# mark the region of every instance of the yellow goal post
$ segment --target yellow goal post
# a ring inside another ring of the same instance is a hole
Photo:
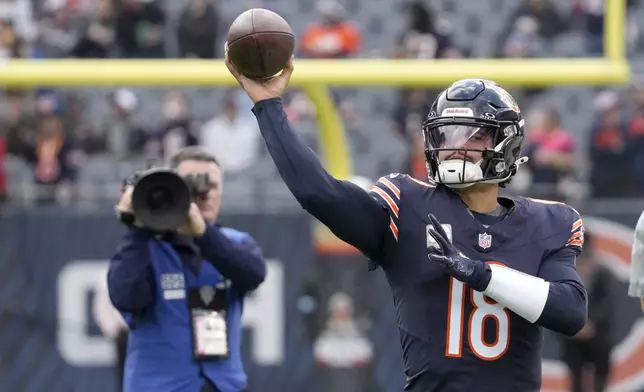
[[[356,86],[443,87],[458,79],[469,78],[491,79],[501,84],[531,87],[547,87],[555,85],[618,85],[628,83],[631,77],[629,65],[625,58],[624,22],[625,18],[625,0],[606,1],[605,28],[605,57],[595,59],[527,59],[397,60],[375,59],[325,60],[296,60],[291,86],[303,89],[315,104],[320,133],[321,155],[330,173],[339,178],[349,178],[352,174],[351,156],[346,141],[343,125],[329,91],[328,86]],[[0,83],[7,87],[66,86],[72,87],[87,86],[232,86],[236,84],[221,60],[11,60],[0,63]]]

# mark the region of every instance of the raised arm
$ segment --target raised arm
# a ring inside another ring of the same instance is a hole
[[[226,57],[226,66],[255,104],[253,110],[270,153],[284,182],[303,208],[328,227],[336,236],[359,249],[374,261],[380,259],[384,239],[390,223],[389,213],[371,196],[361,188],[349,182],[336,179],[325,170],[314,153],[292,129],[283,110],[281,97],[287,86],[293,71],[292,59],[281,74],[266,81],[254,81],[240,74]]]
[[[359,249],[369,257],[375,260],[379,258],[385,234],[389,226],[389,215],[375,199],[364,190],[351,182],[337,180],[326,171],[315,154],[292,129],[283,110],[281,98],[271,98],[258,101],[253,109],[269,151],[284,182],[303,208],[328,227],[336,236]]]

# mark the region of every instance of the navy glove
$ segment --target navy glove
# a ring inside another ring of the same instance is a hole
[[[491,268],[485,263],[478,260],[471,260],[457,249],[455,245],[451,243],[441,224],[433,214],[429,214],[429,218],[431,225],[429,229],[430,235],[434,238],[438,245],[438,249],[434,249],[428,254],[428,258],[432,261],[441,265],[451,276],[460,281],[465,283],[475,290],[483,292],[487,287],[491,278]]]

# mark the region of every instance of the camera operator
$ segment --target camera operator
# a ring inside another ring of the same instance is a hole
[[[130,332],[127,350],[124,381],[124,392],[239,392],[245,390],[247,382],[240,355],[241,317],[244,295],[262,284],[266,274],[266,266],[259,247],[249,234],[215,225],[220,205],[222,174],[216,159],[210,154],[197,147],[187,147],[170,158],[169,168],[183,178],[198,175],[207,175],[208,187],[200,197],[192,199],[185,223],[172,232],[162,234],[145,228],[139,219],[128,220],[128,229],[110,262],[108,277],[108,290],[113,305],[128,317]],[[136,218],[136,185],[125,188],[116,210],[122,215],[132,215]]]

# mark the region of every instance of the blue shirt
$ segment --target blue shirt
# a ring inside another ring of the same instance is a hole
[[[129,392],[162,391],[201,391],[206,376],[222,392],[236,392],[245,390],[247,382],[240,355],[241,332],[241,318],[244,294],[256,288],[264,279],[266,272],[265,264],[259,247],[249,235],[232,229],[210,226],[202,237],[196,239],[175,235],[157,239],[144,230],[129,229],[111,261],[108,276],[108,288],[113,305],[124,314],[130,325],[130,330],[124,380],[124,391]],[[192,353],[191,323],[187,301],[187,290],[204,286],[214,286],[226,279],[231,283],[227,291],[227,318],[230,349],[230,358],[214,361],[194,361]]]

